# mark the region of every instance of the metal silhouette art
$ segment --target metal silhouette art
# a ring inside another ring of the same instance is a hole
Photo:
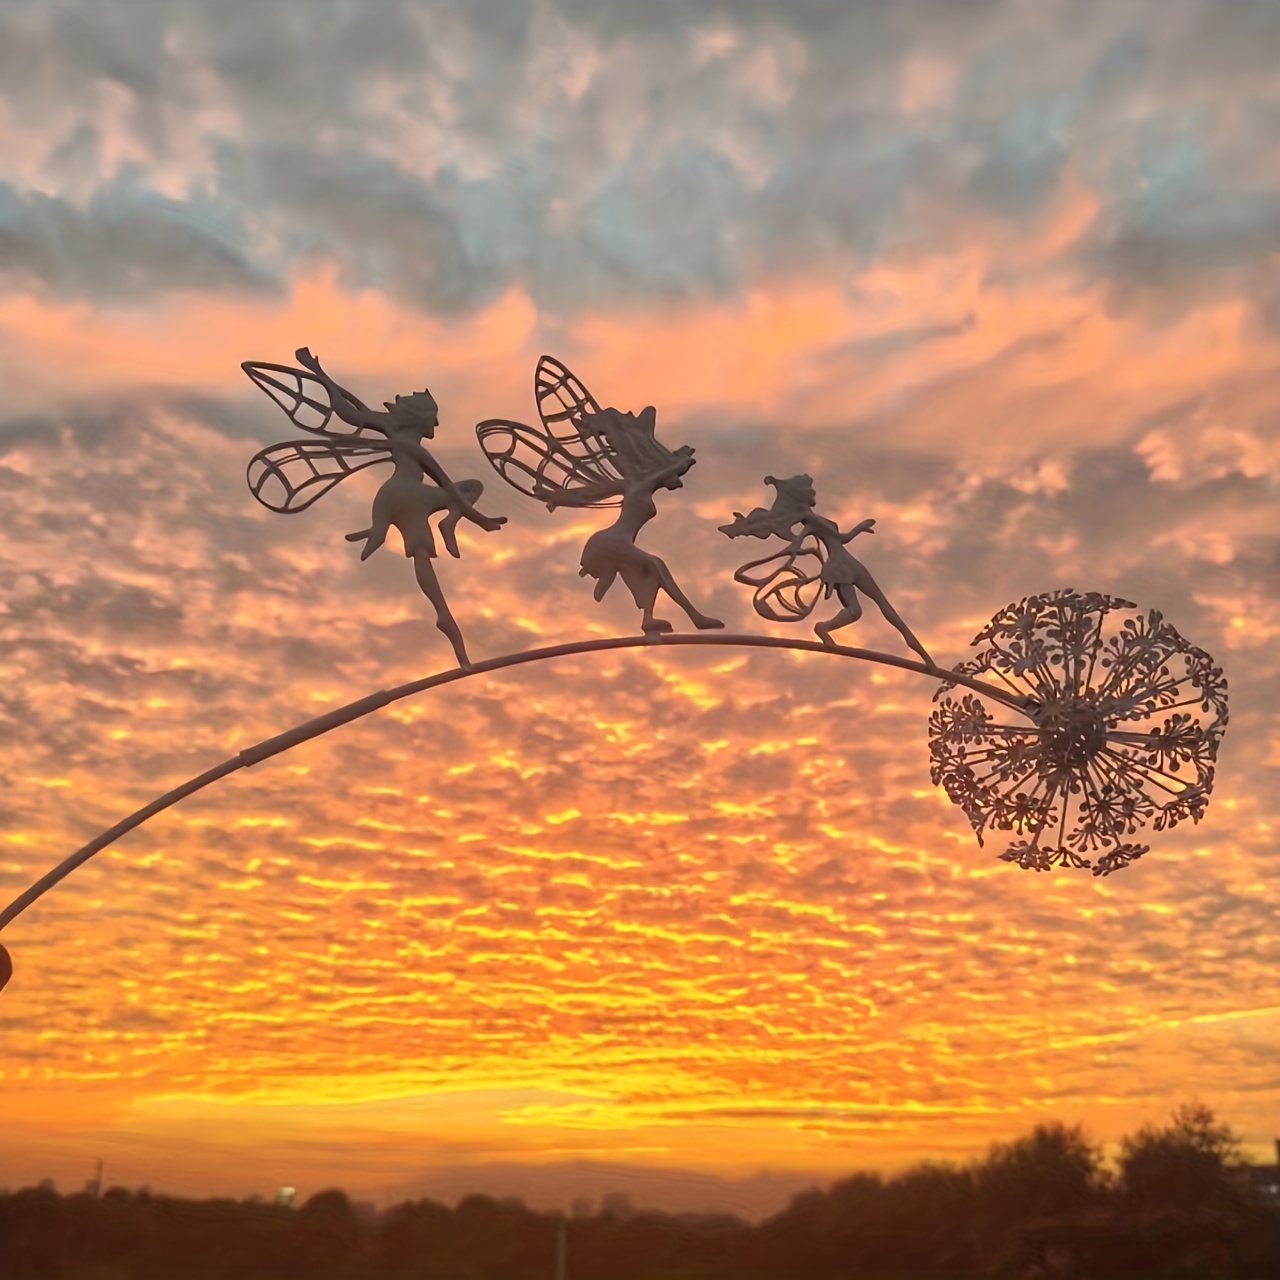
[[[987,830],[1018,836],[998,857],[1025,870],[1080,869],[1106,877],[1150,851],[1131,838],[1148,823],[1158,832],[1204,817],[1228,716],[1226,679],[1209,654],[1184,639],[1160,614],[1105,595],[1064,590],[1029,597],[1000,611],[972,642],[978,653],[948,670],[938,667],[846,544],[875,526],[868,518],[847,532],[818,513],[811,477],[765,478],[775,489],[774,503],[719,527],[728,537],[780,538],[784,548],[738,568],[734,580],[752,587],[754,611],[768,621],[790,623],[807,619],[823,598],[837,597],[841,610],[815,626],[818,641],[759,634],[717,634],[724,624],[694,607],[662,560],[636,546],[637,535],[656,513],[656,492],[679,489],[694,460],[692,447],[670,450],[657,440],[653,407],[637,415],[603,408],[564,364],[544,355],[537,364],[534,387],[542,429],[498,418],[478,424],[477,438],[492,467],[514,488],[550,507],[621,508],[614,524],[591,535],[582,553],[580,574],[594,578],[598,601],[620,577],[642,612],[641,635],[591,639],[471,661],[435,575],[432,517],[450,555],[459,556],[455,526],[464,518],[491,532],[506,521],[478,512],[479,480],[452,481],[421,443],[434,435],[439,410],[425,389],[372,410],[331,379],[305,347],[296,353],[304,368],[245,362],[243,369],[312,439],[281,442],[257,453],[246,474],[253,497],[277,513],[304,511],[346,477],[380,462],[394,469],[376,493],[370,527],[349,535],[367,559],[395,526],[460,665],[363,698],[253,745],[156,798],[70,855],[0,911],[0,930],[96,853],[179,801],[229,776],[408,697],[488,672],[573,655],[655,646],[667,649],[716,645],[812,652],[897,667],[940,682],[928,727],[932,779],[967,816],[981,845]],[[862,617],[861,595],[871,599],[920,660],[837,644],[832,635]],[[683,610],[698,633],[677,633],[654,613],[658,593],[665,593]],[[0,988],[13,973],[9,953],[0,946]]]
[[[770,508],[755,508],[748,516],[734,511],[734,521],[719,528],[727,537],[752,536],[765,539],[775,535],[788,543],[783,550],[744,565],[735,572],[735,580],[755,588],[753,604],[758,615],[779,622],[803,621],[812,613],[819,599],[835,595],[843,607],[832,619],[815,624],[814,631],[825,644],[832,644],[831,633],[857,622],[862,614],[859,590],[876,603],[884,617],[930,668],[936,664],[896,611],[865,566],[844,548],[861,533],[874,533],[875,519],[865,519],[845,534],[836,524],[816,512],[816,494],[812,479],[806,474],[780,480],[767,475],[764,482],[774,487],[776,496]]]
[[[450,556],[459,557],[455,526],[464,517],[488,532],[502,527],[506,518],[485,516],[474,507],[484,488],[480,480],[453,481],[421,442],[434,436],[439,408],[427,389],[385,403],[385,411],[373,410],[330,378],[306,347],[294,353],[303,369],[249,361],[241,364],[247,375],[285,411],[291,422],[321,439],[280,442],[257,453],[247,466],[247,481],[255,498],[274,512],[291,515],[307,509],[344,479],[368,467],[389,461],[394,469],[375,494],[370,528],[346,535],[348,541],[363,541],[362,562],[381,547],[393,525],[400,533],[406,557],[412,559],[419,587],[435,609],[438,629],[448,638],[461,668],[471,666],[460,629],[449,608],[432,563],[437,553],[429,519],[446,511],[438,530]],[[318,416],[318,420],[304,421],[304,411]]]
[[[1228,719],[1225,677],[1206,652],[1186,641],[1156,610],[1144,615],[1132,603],[1100,594],[1065,590],[1024,599],[998,613],[971,643],[980,651],[953,672],[973,676],[990,674],[1025,701],[1026,722],[1002,725],[979,699],[948,682],[939,689],[929,727],[932,778],[967,815],[981,844],[985,828],[1022,835],[999,857],[1038,872],[1065,865],[1108,876],[1150,850],[1127,839],[1149,821],[1158,832],[1203,816],[1213,784],[1217,753]]]
[[[595,578],[594,599],[599,602],[620,577],[642,614],[641,630],[648,635],[670,632],[673,626],[653,613],[661,591],[679,606],[697,630],[723,629],[723,622],[699,611],[679,587],[664,560],[635,546],[639,532],[657,513],[656,492],[683,488],[683,477],[694,464],[694,449],[686,445],[671,452],[656,437],[656,410],[650,405],[638,415],[600,406],[579,379],[559,361],[543,355],[535,369],[535,394],[543,430],[504,419],[489,419],[477,425],[477,439],[496,472],[520,492],[546,503],[550,511],[562,507],[621,507],[616,522],[590,536],[582,551],[580,576]]]

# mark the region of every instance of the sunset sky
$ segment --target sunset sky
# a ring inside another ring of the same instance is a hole
[[[737,631],[810,636],[757,618],[732,572],[748,556],[716,526],[772,497],[761,477],[809,472],[832,519],[878,521],[856,550],[943,666],[962,660],[976,631],[1006,603],[1064,586],[1154,606],[1226,668],[1233,710],[1206,819],[1151,838],[1149,856],[1107,880],[1006,866],[929,779],[930,682],[918,674],[794,653],[733,649],[629,651],[514,668],[408,701],[231,778],[161,816],[78,871],[3,932],[16,972],[0,999],[0,1186],[80,1187],[102,1158],[107,1182],[201,1196],[343,1186],[358,1197],[511,1189],[546,1205],[599,1184],[527,1173],[550,1164],[607,1163],[653,1204],[768,1171],[780,1188],[743,1211],[782,1206],[793,1184],[930,1158],[963,1160],[1048,1118],[1081,1123],[1108,1145],[1192,1098],[1209,1103],[1266,1160],[1280,1124],[1280,6],[1220,0],[723,0],[7,0],[0,16],[0,907],[103,827],[240,749],[350,700],[455,665],[397,544],[361,563],[346,533],[365,527],[380,472],[363,472],[299,516],[272,515],[246,489],[245,463],[263,445],[298,434],[238,368],[310,347],[340,381],[373,405],[427,385],[442,407],[437,454],[453,475],[484,480],[483,510],[510,518],[496,534],[461,526],[462,558],[437,564],[474,658],[639,629],[621,584],[596,605],[577,558],[608,512],[549,511],[501,484],[475,443],[477,420],[535,418],[531,374],[543,351],[565,360],[606,405],[657,408],[660,439],[697,447],[697,464],[643,535],[701,607]],[[845,640],[906,656],[899,637],[872,609]]]

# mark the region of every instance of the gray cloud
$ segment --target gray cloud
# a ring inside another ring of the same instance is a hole
[[[986,154],[970,176],[970,187],[979,197],[998,208],[1014,214],[1033,211],[1041,206],[1052,194],[1069,158],[1068,146],[1054,128],[1050,112],[1041,104],[1032,102],[1021,106],[999,121]]]
[[[1171,303],[1208,288],[1220,293],[1237,289],[1280,248],[1280,188],[1257,185],[1257,176],[1235,174],[1214,159],[1214,141],[1203,118],[1192,116],[1182,121],[1158,122],[1139,131],[1132,156],[1114,178],[1099,216],[1075,250],[1088,274],[1110,280],[1120,301],[1139,291],[1170,296]]]
[[[1114,283],[1121,298],[1220,288],[1222,276],[1261,262],[1280,239],[1280,187],[1261,180],[1257,162],[1276,103],[1251,52],[1267,24],[1236,6],[1172,5],[1157,24],[1143,6],[1046,5],[1031,16],[999,1],[894,5],[803,3],[536,5],[518,0],[432,6],[396,1],[256,5],[194,0],[143,6],[101,2],[90,5],[12,5],[0,19],[0,63],[9,111],[44,151],[39,189],[15,167],[0,197],[0,262],[63,293],[107,297],[186,287],[260,288],[312,254],[337,260],[351,285],[382,287],[426,310],[447,313],[478,307],[518,282],[545,308],[570,311],[608,298],[729,295],[757,272],[864,264],[913,246],[947,246],[976,216],[1021,222],[1051,205],[1069,172],[1103,199],[1098,221],[1063,266]],[[920,56],[960,77],[923,111],[902,103],[903,84]],[[1242,78],[1254,77],[1252,119],[1194,129],[1189,121],[1217,119]],[[103,119],[103,85],[115,86],[116,110]],[[119,166],[120,132],[128,137],[132,168]],[[174,174],[185,175],[186,195],[173,195]]]
[[[58,295],[91,296],[104,301],[147,295],[167,288],[260,290],[270,282],[246,254],[239,220],[217,201],[176,201],[147,188],[139,172],[126,172],[96,192],[83,210],[61,197],[17,190],[12,184],[0,183],[0,273],[22,285],[39,279]]]

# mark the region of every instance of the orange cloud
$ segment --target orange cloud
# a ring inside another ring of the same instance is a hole
[[[423,1165],[640,1148],[636,1160],[737,1172],[766,1165],[830,1172],[972,1150],[1048,1116],[1085,1120],[1111,1141],[1196,1088],[1260,1144],[1275,1106],[1271,1006],[1252,997],[1273,972],[1270,752],[1280,735],[1267,712],[1266,589],[1250,556],[1269,534],[1256,489],[1264,484],[1265,340],[1244,335],[1232,304],[1195,311],[1156,333],[1046,280],[1014,289],[985,283],[990,261],[971,255],[868,271],[854,283],[763,282],[742,304],[581,319],[561,351],[608,400],[663,406],[664,421],[718,411],[805,430],[846,478],[873,442],[829,431],[875,414],[892,421],[910,482],[879,501],[874,566],[951,662],[990,613],[1025,590],[1146,577],[1185,610],[1203,601],[1194,638],[1225,658],[1246,692],[1221,764],[1225,802],[1114,882],[1025,875],[997,863],[929,784],[924,728],[931,687],[917,676],[766,653],[615,654],[482,677],[365,721],[232,778],[103,854],[6,931],[18,971],[4,994],[6,1094],[23,1100],[22,1144],[0,1155],[0,1179],[77,1175],[86,1130],[125,1180],[243,1191],[301,1178],[288,1161],[311,1161],[314,1182],[402,1183]],[[0,824],[0,877],[13,894],[97,829],[241,747],[333,706],[438,668],[443,650],[402,558],[386,551],[362,567],[341,535],[363,522],[372,487],[356,478],[306,516],[269,519],[251,506],[242,473],[251,445],[135,386],[248,396],[236,365],[246,357],[286,360],[300,342],[387,394],[431,378],[452,420],[530,410],[528,374],[543,335],[529,302],[515,291],[469,321],[431,322],[320,274],[273,302],[173,298],[155,313],[105,314],[12,297],[0,306],[21,396],[44,403],[54,425],[15,439],[5,458],[3,648],[5,813]],[[575,571],[593,514],[559,520],[503,497],[513,522],[499,534],[469,538],[440,576],[478,653],[634,627],[628,601],[595,607]],[[672,498],[652,531],[736,628],[762,627],[729,577],[735,554],[712,523],[770,461],[712,441],[734,476],[706,468],[697,508]],[[1105,518],[1087,504],[1102,480],[1074,469],[1072,450],[1109,448],[1136,468],[1122,494],[1157,524],[1097,549]],[[1239,424],[1212,436],[1182,418],[1154,428],[1140,419],[1197,387]],[[134,411],[80,426],[75,399],[135,395]],[[854,490],[824,487],[834,508],[876,492],[873,473]],[[871,617],[857,638],[886,649],[896,640]],[[927,359],[892,335],[920,331]],[[1226,496],[1196,488],[1213,467]]]

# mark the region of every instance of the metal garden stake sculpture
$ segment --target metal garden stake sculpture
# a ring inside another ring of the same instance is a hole
[[[506,517],[486,517],[474,507],[484,488],[478,479],[454,483],[421,442],[433,437],[438,421],[438,405],[426,389],[385,403],[385,412],[371,409],[331,379],[306,347],[294,353],[304,369],[246,361],[241,368],[281,407],[295,424],[323,439],[281,442],[257,453],[248,465],[247,478],[252,494],[272,511],[289,514],[303,511],[350,474],[386,461],[395,468],[374,497],[371,527],[347,535],[347,541],[363,541],[362,562],[383,545],[392,525],[400,532],[406,556],[413,560],[418,585],[435,609],[438,629],[449,639],[461,668],[470,666],[461,631],[448,606],[432,563],[436,553],[430,517],[448,511],[438,528],[449,554],[459,557],[455,525],[464,517],[489,532],[502,527]],[[307,422],[300,416],[305,409],[319,415],[319,422]],[[287,375],[292,384],[282,382],[277,375]],[[335,418],[349,430],[334,425]]]
[[[348,535],[368,558],[395,527],[460,666],[358,700],[248,748],[159,797],[75,851],[0,912],[0,930],[83,862],[159,812],[208,785],[394,702],[476,674],[561,656],[641,646],[735,645],[826,653],[899,667],[941,682],[928,728],[933,780],[965,812],[981,843],[986,829],[1019,836],[999,857],[1036,872],[1066,865],[1106,877],[1149,851],[1130,838],[1149,821],[1159,831],[1204,816],[1227,718],[1226,678],[1207,653],[1184,640],[1159,614],[1104,595],[1066,590],[1029,597],[1000,611],[973,641],[977,656],[942,672],[847,544],[875,524],[865,519],[847,533],[817,513],[813,481],[806,475],[774,480],[775,501],[720,527],[727,536],[780,537],[785,547],[738,569],[734,579],[754,588],[754,611],[771,622],[801,622],[823,597],[837,596],[841,610],[814,628],[821,642],[755,634],[703,635],[724,625],[695,608],[662,560],[636,546],[637,535],[657,513],[656,492],[679,489],[694,460],[692,447],[669,450],[656,438],[654,409],[636,415],[602,407],[564,364],[544,355],[534,373],[541,429],[493,418],[476,427],[481,450],[506,482],[550,507],[619,507],[618,519],[585,543],[580,573],[593,578],[598,601],[620,577],[641,611],[641,636],[585,640],[471,662],[436,576],[432,517],[450,555],[459,556],[455,526],[464,518],[491,532],[505,521],[479,513],[480,480],[453,482],[423,445],[437,426],[437,404],[425,389],[372,410],[331,379],[305,347],[296,354],[304,368],[245,362],[243,369],[312,438],[272,445],[250,460],[247,476],[252,495],[275,512],[300,513],[348,476],[381,462],[394,466],[375,496],[370,527]],[[921,661],[835,644],[833,633],[860,620],[860,593],[872,600]],[[677,604],[700,634],[677,633],[653,612],[660,591]],[[8,956],[0,946],[0,987],[12,972]]]
[[[654,615],[658,591],[666,592],[698,630],[723,628],[723,622],[702,613],[688,600],[662,559],[635,546],[641,528],[657,514],[655,492],[683,488],[683,477],[694,464],[694,450],[688,445],[671,452],[655,438],[656,409],[647,406],[639,416],[601,407],[583,384],[560,362],[544,355],[535,369],[535,393],[543,430],[502,419],[490,419],[477,425],[477,437],[492,466],[517,490],[546,503],[551,511],[559,507],[622,507],[614,524],[592,535],[583,548],[580,575],[596,578],[594,597],[599,602],[619,576],[642,612],[642,630],[647,634],[670,632],[672,625]]]

